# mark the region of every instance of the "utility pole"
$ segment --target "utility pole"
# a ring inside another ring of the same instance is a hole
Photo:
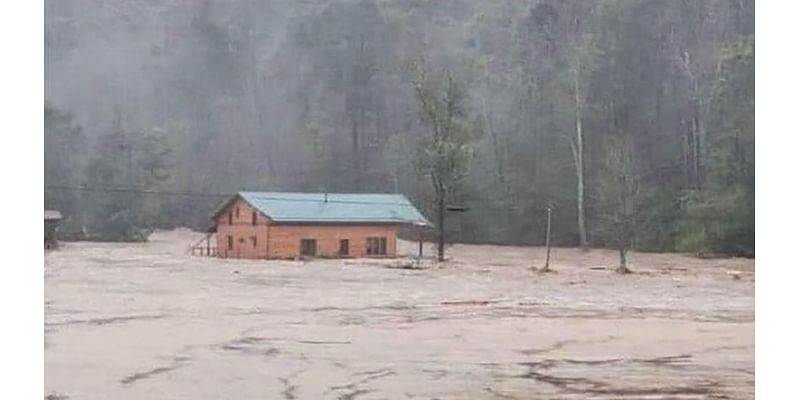
[[[437,260],[441,262],[445,261],[444,251],[445,243],[445,226],[444,228],[445,220],[445,206],[444,189],[439,189],[437,192],[437,210],[437,225],[438,230],[437,235]]]
[[[544,267],[541,270],[541,272],[549,272],[550,270],[549,261],[550,263],[550,251],[551,223],[552,205],[548,204],[546,209],[547,213],[547,224],[545,246],[546,244],[546,258]]]

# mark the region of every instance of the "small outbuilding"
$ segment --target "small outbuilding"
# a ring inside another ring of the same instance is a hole
[[[216,248],[214,253],[221,257],[261,259],[291,259],[305,257],[321,257],[338,258],[361,257],[392,258],[397,256],[397,229],[402,226],[430,226],[429,222],[406,197],[400,194],[289,193],[282,192],[239,192],[226,201],[212,216],[212,225],[209,231],[216,234]]]
[[[58,226],[63,217],[60,212],[56,210],[44,210],[44,243],[45,249],[52,249],[58,247],[57,236]]]

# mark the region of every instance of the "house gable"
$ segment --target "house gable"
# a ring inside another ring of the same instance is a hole
[[[270,218],[260,210],[249,203],[243,198],[237,194],[226,202],[214,215],[213,219],[215,224],[246,225],[264,225],[272,222]],[[255,213],[256,220],[253,224],[253,213]]]

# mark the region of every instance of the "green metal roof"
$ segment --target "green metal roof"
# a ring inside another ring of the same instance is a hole
[[[303,222],[346,223],[388,223],[422,225],[431,225],[428,221],[410,202],[406,197],[400,194],[366,194],[312,193],[262,192],[239,192],[238,195],[255,208],[276,222],[290,222],[299,223]]]

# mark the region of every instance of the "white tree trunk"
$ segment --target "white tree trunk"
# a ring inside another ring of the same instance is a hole
[[[577,212],[580,246],[585,249],[588,245],[585,223],[584,206],[584,188],[583,147],[582,116],[582,106],[579,83],[580,77],[580,64],[576,69],[574,77],[575,106],[576,110],[576,130],[575,145],[573,151],[577,180]]]

